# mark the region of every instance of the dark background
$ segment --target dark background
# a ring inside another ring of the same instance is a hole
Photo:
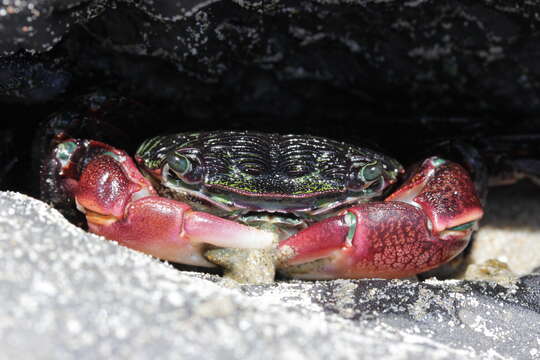
[[[120,1],[31,1],[23,6],[0,6],[0,102],[1,106],[0,187],[38,195],[38,165],[51,132],[50,121],[90,137],[101,137],[132,152],[139,141],[156,133],[222,129],[253,130],[285,133],[309,133],[378,148],[407,163],[431,153],[432,145],[448,139],[464,139],[479,149],[495,174],[516,158],[529,161],[527,167],[539,173],[540,57],[540,6],[528,1],[402,1],[324,4],[318,1],[194,1],[181,3],[162,0],[151,3]]]

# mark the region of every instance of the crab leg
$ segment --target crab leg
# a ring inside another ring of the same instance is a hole
[[[201,266],[214,266],[203,257],[202,253],[209,244],[218,247],[251,248],[266,248],[272,246],[275,234],[244,225],[206,213],[192,210],[189,205],[175,200],[159,197],[148,180],[139,173],[131,159],[124,152],[94,141],[89,144],[93,151],[100,147],[107,151],[99,153],[92,158],[84,168],[77,179],[70,161],[66,161],[63,168],[65,186],[74,197],[79,209],[85,213],[90,231],[116,241],[124,245],[166,260]]]
[[[308,278],[330,278],[343,277],[352,278],[373,277],[390,278],[410,276],[436,267],[460,253],[468,243],[476,223],[483,213],[472,182],[464,169],[460,165],[437,158],[431,158],[426,160],[408,181],[385,201],[361,204],[345,210],[337,216],[325,219],[281,242],[279,248],[282,272],[295,277]]]

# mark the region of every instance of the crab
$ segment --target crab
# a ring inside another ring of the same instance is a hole
[[[121,244],[171,262],[207,267],[222,266],[245,282],[272,282],[275,270],[288,277],[306,279],[360,278],[404,278],[435,268],[449,261],[465,249],[484,211],[470,175],[460,164],[437,157],[430,157],[417,164],[406,174],[404,168],[393,158],[368,148],[310,135],[284,135],[253,132],[214,131],[159,136],[146,140],[138,149],[133,159],[124,151],[96,140],[65,138],[54,149],[50,160],[59,184],[85,216],[89,230]]]
[[[60,142],[53,151],[52,160],[60,184],[85,216],[90,231],[129,247],[172,262],[205,267],[223,266],[238,279],[247,282],[267,282],[273,279],[275,269],[289,277],[309,279],[356,278],[402,278],[429,270],[449,261],[466,247],[483,212],[472,178],[461,165],[433,156],[418,164],[405,178],[404,169],[395,159],[370,149],[310,135],[284,135],[249,132],[216,131],[197,133],[185,133],[151,138],[140,146],[133,159],[124,151],[95,140],[67,138]]]

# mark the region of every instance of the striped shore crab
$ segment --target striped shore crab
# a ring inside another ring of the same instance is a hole
[[[151,138],[140,146],[133,159],[125,152],[99,141],[69,138],[63,139],[55,148],[48,165],[57,177],[57,184],[74,199],[77,207],[85,215],[89,230],[130,247],[169,261],[201,266],[223,266],[234,278],[248,282],[273,281],[275,270],[290,277],[309,279],[358,278],[370,277],[389,278],[406,277],[432,269],[452,259],[465,248],[483,212],[473,181],[462,166],[438,157],[431,157],[420,163],[406,176],[403,167],[393,158],[367,148],[309,135],[284,135],[253,132],[214,131],[197,133],[185,133]]]

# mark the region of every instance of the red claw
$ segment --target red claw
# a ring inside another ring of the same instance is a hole
[[[473,222],[479,219],[483,213],[471,180],[463,168],[456,164],[435,158],[430,158],[424,162],[416,174],[384,202],[373,202],[358,205],[346,210],[338,216],[326,219],[281,242],[279,248],[282,262],[281,267],[283,272],[294,277],[315,279],[328,278],[363,278],[367,277],[390,278],[406,277],[432,269],[450,260],[462,251],[467,245],[473,230]]]
[[[295,277],[306,278],[362,278],[366,277],[389,278],[407,277],[433,268],[447,261],[465,248],[468,239],[457,239],[453,241],[442,240],[432,235],[428,228],[425,215],[418,209],[408,204],[399,202],[378,202],[362,204],[349,209],[340,216],[324,220],[280,243],[281,252],[292,255],[286,261],[285,272]],[[311,265],[304,263],[317,259],[322,260]],[[320,235],[322,229],[327,236],[323,239]]]
[[[128,164],[123,164],[109,155],[100,155],[92,160],[85,168],[80,177],[78,183],[71,182],[72,192],[75,196],[79,205],[88,210],[103,214],[108,214],[119,218],[123,216],[125,208],[134,197],[156,195],[155,191],[148,181],[143,176],[135,177],[125,171],[126,167],[135,166],[129,158],[124,161]]]
[[[132,248],[155,256],[161,259],[201,266],[215,266],[203,257],[202,253],[208,244],[220,247],[249,248],[266,248],[273,245],[275,234],[244,225],[206,213],[193,211],[189,205],[175,200],[159,197],[148,180],[139,173],[133,162],[124,152],[95,141],[88,145],[94,149],[108,150],[90,160],[77,179],[73,176],[74,170],[71,162],[67,162],[62,171],[68,175],[64,181],[66,186],[75,198],[78,206],[86,215],[89,229],[93,232]]]
[[[396,191],[387,197],[386,201],[403,201],[420,207],[429,218],[433,226],[433,231],[437,233],[449,228],[480,219],[483,215],[483,210],[475,190],[474,185],[465,169],[458,164],[435,157],[431,157],[424,161],[417,172],[402,186]]]
[[[214,266],[201,255],[205,247],[209,244],[220,247],[251,248],[265,248],[271,246],[273,241],[273,234],[214,216],[206,213],[194,211],[187,205],[178,201],[155,196],[151,196],[134,201],[127,206],[124,217],[108,222],[103,222],[101,218],[86,214],[90,230],[129,247],[152,255],[162,259],[185,264],[204,266]]]

